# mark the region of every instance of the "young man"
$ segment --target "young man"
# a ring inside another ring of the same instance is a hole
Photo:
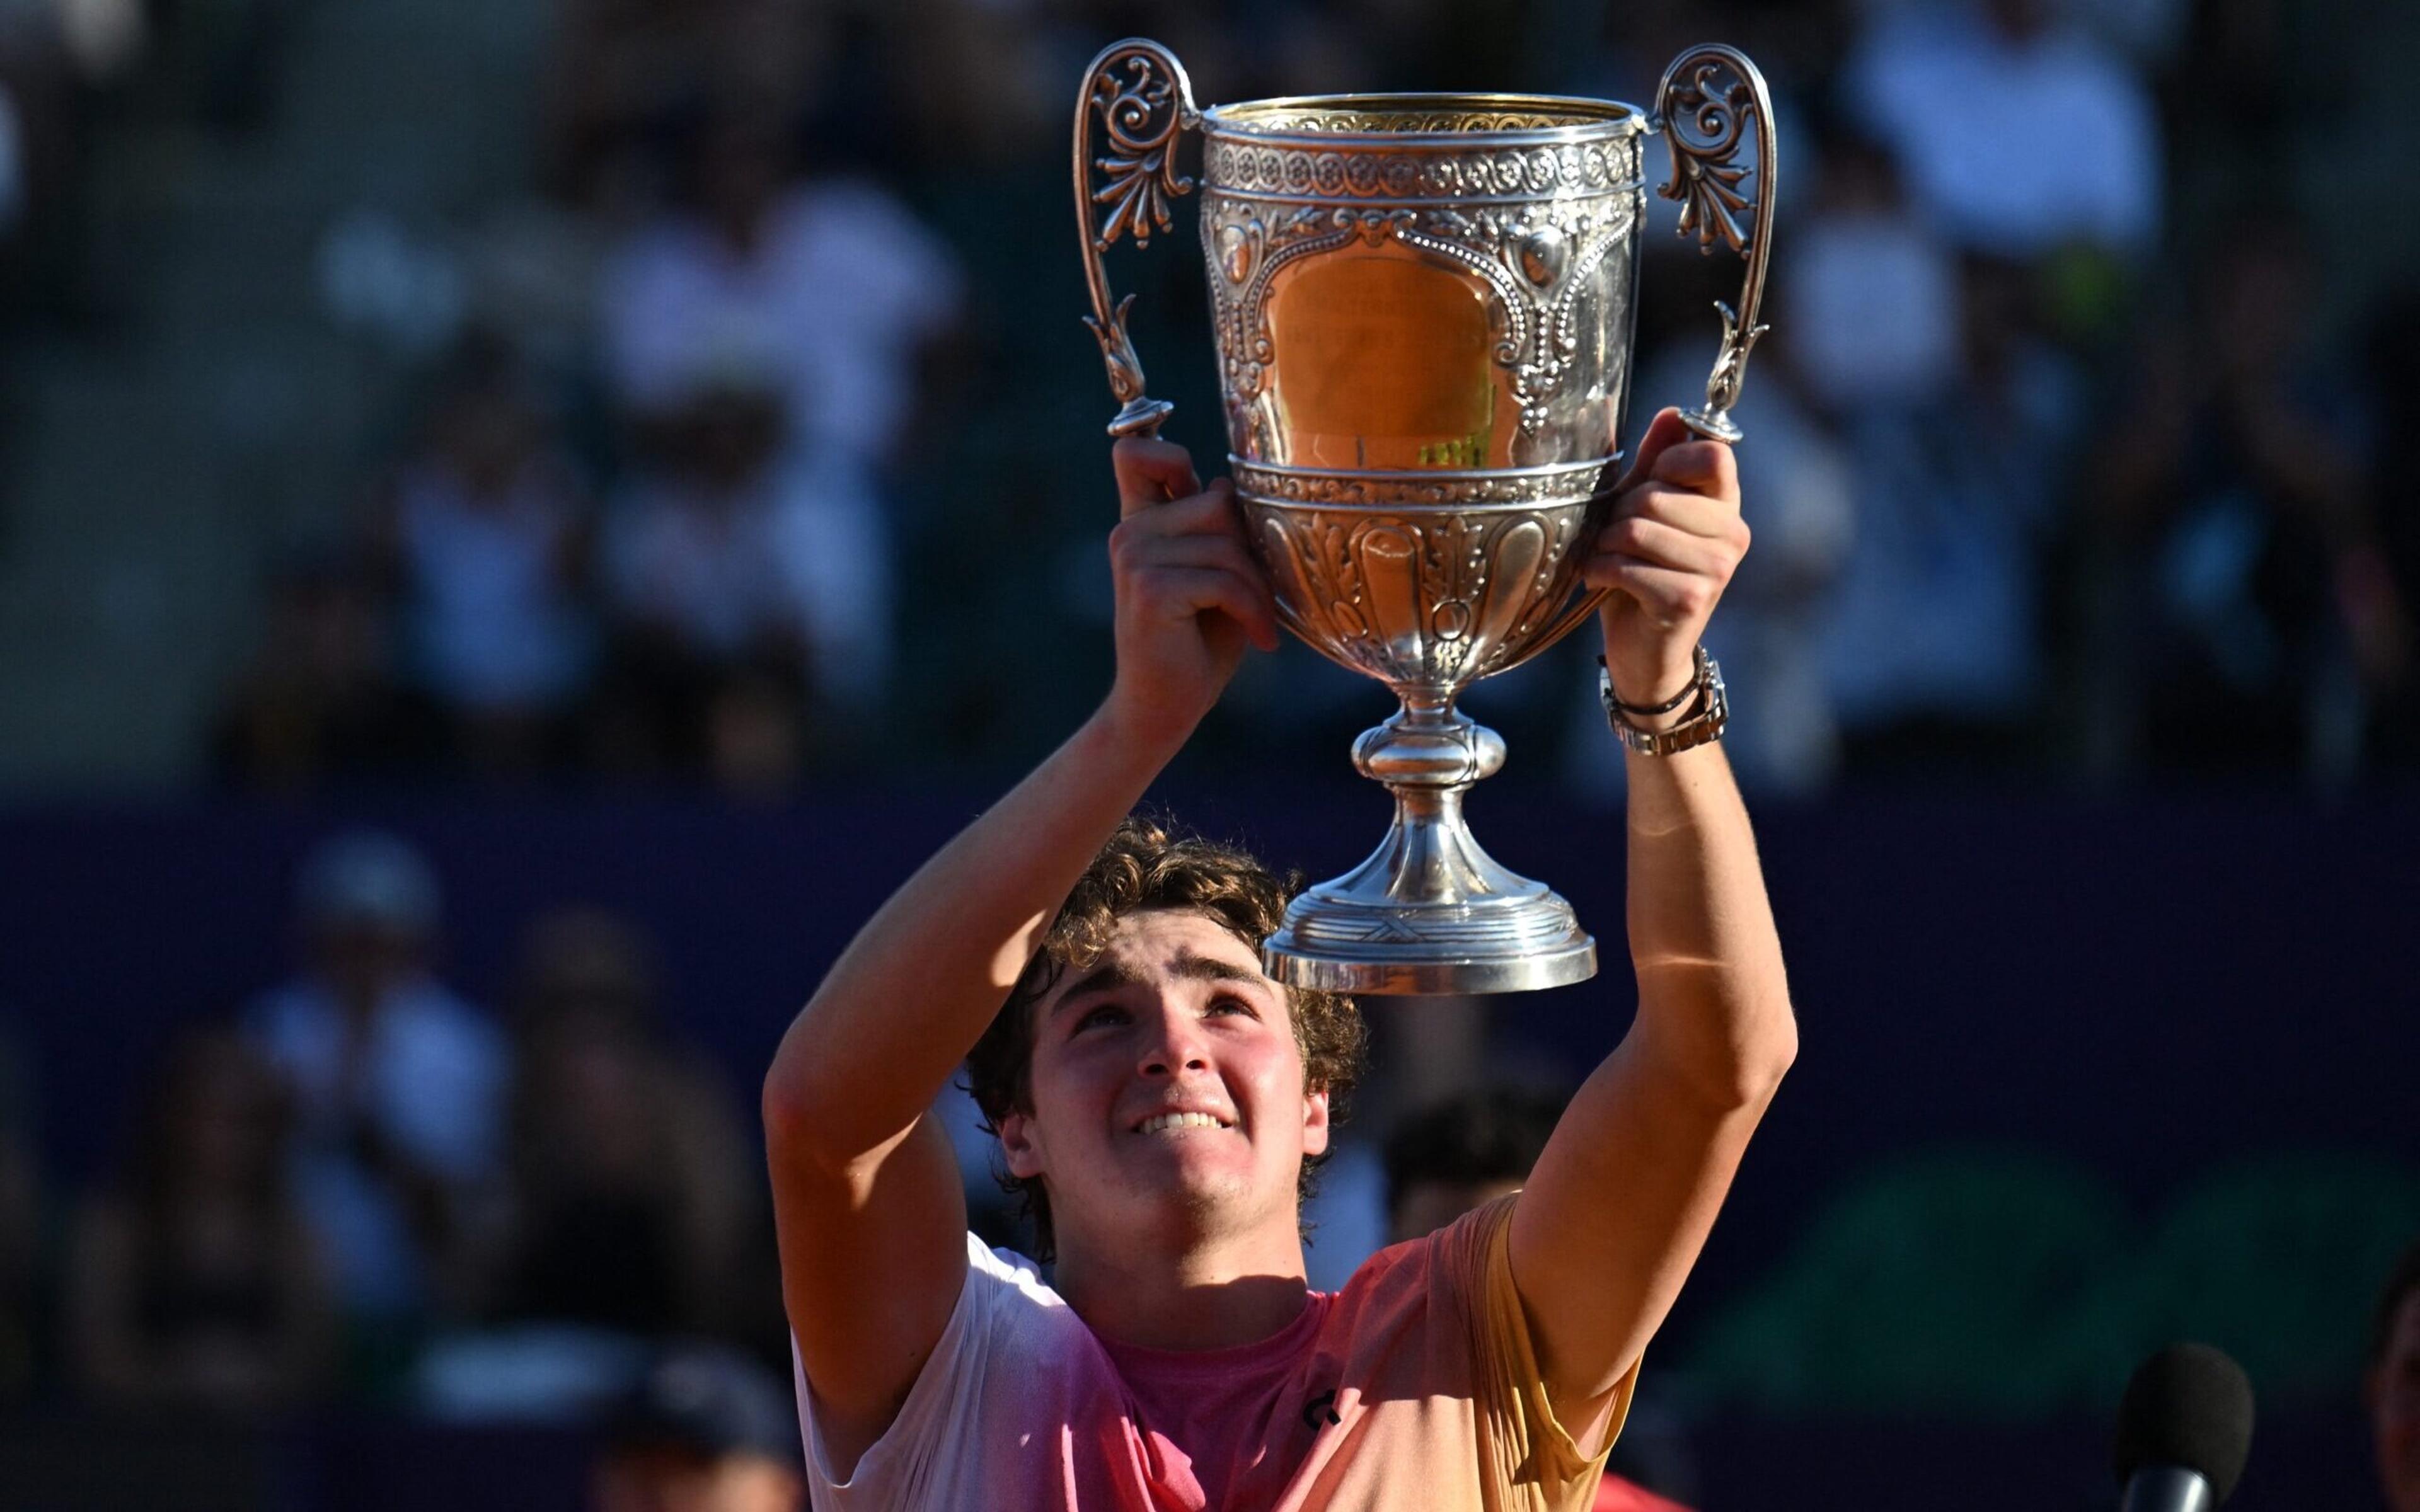
[[[1524,1192],[1370,1261],[1339,1294],[1308,1290],[1295,1208],[1304,1165],[1326,1152],[1336,1086],[1335,1013],[1264,976],[1255,949],[1283,894],[1216,857],[1186,857],[1120,824],[1219,695],[1249,645],[1276,648],[1275,609],[1224,480],[1202,489],[1181,448],[1126,440],[1113,454],[1124,517],[1111,535],[1118,671],[1104,705],[1059,751],[923,868],[864,927],[791,1027],[768,1075],[764,1103],[814,1505],[1028,1512],[1340,1512],[1587,1507],[1643,1351],[1692,1264],[1796,1042],[1781,960],[1745,815],[1716,745],[1629,757],[1629,935],[1641,1000],[1634,1027],[1574,1099]],[[1611,685],[1644,730],[1688,720],[1699,635],[1746,546],[1730,455],[1663,413],[1651,429],[1585,575],[1613,592],[1601,617]],[[975,1068],[1011,1176],[1039,1194],[1058,1264],[1053,1279],[969,1241],[955,1163],[926,1108],[1003,1011],[1012,1016]]]

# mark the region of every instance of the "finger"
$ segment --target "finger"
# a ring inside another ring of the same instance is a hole
[[[1635,517],[1615,522],[1599,535],[1596,555],[1633,559],[1648,565],[1669,568],[1710,578],[1720,583],[1728,581],[1738,563],[1738,551],[1727,541],[1696,534],[1660,521]]]
[[[1266,588],[1266,575],[1242,542],[1231,536],[1205,534],[1170,536],[1144,545],[1129,558],[1129,571],[1146,571],[1160,567],[1206,567],[1233,572]]]
[[[1744,549],[1748,529],[1737,507],[1730,500],[1649,484],[1621,496],[1611,516],[1614,522],[1636,517],[1652,520],[1710,539],[1731,540]]]
[[[1242,517],[1235,504],[1233,486],[1229,479],[1218,477],[1190,496],[1176,498],[1144,517],[1146,525],[1153,532],[1169,535],[1209,534],[1241,537]]]
[[[1730,446],[1713,440],[1695,439],[1663,448],[1649,469],[1648,477],[1672,486],[1714,494],[1736,494],[1736,461]]]
[[[1657,413],[1640,440],[1637,454],[1618,488],[1625,490],[1649,478],[1661,455],[1670,448],[1687,443],[1696,437],[1681,419],[1678,409],[1668,407]]]
[[[1228,573],[1249,584],[1259,600],[1264,615],[1275,624],[1277,610],[1274,592],[1264,567],[1239,540],[1225,536],[1195,535],[1124,544],[1124,549],[1112,550],[1116,570],[1128,579],[1140,580],[1151,573],[1174,569],[1201,569]]]
[[[1187,449],[1172,442],[1155,438],[1126,438],[1119,440],[1112,448],[1112,464],[1119,493],[1122,518],[1146,507],[1202,491]]]
[[[1592,587],[1621,593],[1637,601],[1659,628],[1675,629],[1694,623],[1712,610],[1716,586],[1703,576],[1650,564],[1629,557],[1608,554],[1592,559],[1583,570],[1583,580]]]
[[[1192,567],[1166,567],[1146,570],[1136,581],[1148,601],[1177,613],[1222,612],[1240,625],[1255,645],[1265,652],[1278,649],[1278,629],[1273,602],[1264,585],[1227,569]]]
[[[1248,559],[1240,516],[1233,507],[1231,485],[1221,478],[1200,494],[1166,503],[1140,508],[1125,517],[1109,533],[1108,544],[1112,563],[1121,573],[1130,574],[1162,562],[1190,561],[1167,554],[1181,542],[1224,543],[1237,553],[1237,560]]]

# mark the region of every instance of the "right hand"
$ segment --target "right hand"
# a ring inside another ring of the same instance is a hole
[[[1115,591],[1116,679],[1109,698],[1112,708],[1132,733],[1149,739],[1181,742],[1217,701],[1242,659],[1247,641],[1267,653],[1278,649],[1276,604],[1267,579],[1246,545],[1242,517],[1229,479],[1218,479],[1203,488],[1185,449],[1165,440],[1120,440],[1111,452],[1123,517],[1109,538]]]

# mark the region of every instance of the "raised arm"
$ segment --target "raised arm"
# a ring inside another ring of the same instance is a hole
[[[1183,450],[1166,442],[1121,441],[1114,455],[1123,518],[1111,536],[1119,673],[1103,707],[1040,767],[930,860],[861,930],[785,1034],[765,1082],[763,1102],[787,1310],[823,1433],[843,1474],[888,1426],[946,1325],[966,1274],[964,1196],[946,1138],[925,1114],[1012,989],[1047,925],[1093,856],[1221,692],[1249,640],[1273,650],[1277,626],[1265,582],[1245,550],[1232,491],[1223,480],[1203,491]]]
[[[1796,1049],[1781,955],[1747,818],[1718,743],[1660,757],[1628,753],[1628,932],[1638,987],[1638,1012],[1630,1032],[1571,1102],[1514,1210],[1510,1257],[1551,1396],[1566,1425],[1585,1424],[1633,1366],[1671,1306],[1710,1230],[1749,1138]],[[1649,429],[1628,488],[1589,569],[1589,581],[1614,589],[1603,616],[1608,670],[1618,696],[1628,704],[1657,705],[1689,685],[1693,648],[1747,543],[1730,449],[1695,440],[1668,409]],[[1652,723],[1677,723],[1685,708]]]

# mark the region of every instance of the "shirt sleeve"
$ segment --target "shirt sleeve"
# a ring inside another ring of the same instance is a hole
[[[1510,1271],[1509,1235],[1517,1192],[1467,1214],[1440,1236],[1446,1260],[1463,1291],[1471,1335],[1479,1443],[1483,1478],[1499,1490],[1506,1512],[1580,1512],[1593,1500],[1606,1460],[1626,1416],[1638,1372],[1637,1364],[1619,1384],[1598,1422],[1567,1426],[1558,1420],[1547,1396],[1524,1309]]]
[[[988,1351],[990,1305],[1000,1287],[1000,1262],[970,1233],[968,1274],[949,1321],[889,1427],[869,1446],[844,1476],[836,1474],[831,1454],[821,1436],[811,1390],[792,1338],[795,1386],[804,1447],[810,1505],[815,1512],[902,1508],[928,1504],[922,1498],[937,1475],[946,1478],[946,1471],[936,1463],[937,1452],[969,1418]]]

